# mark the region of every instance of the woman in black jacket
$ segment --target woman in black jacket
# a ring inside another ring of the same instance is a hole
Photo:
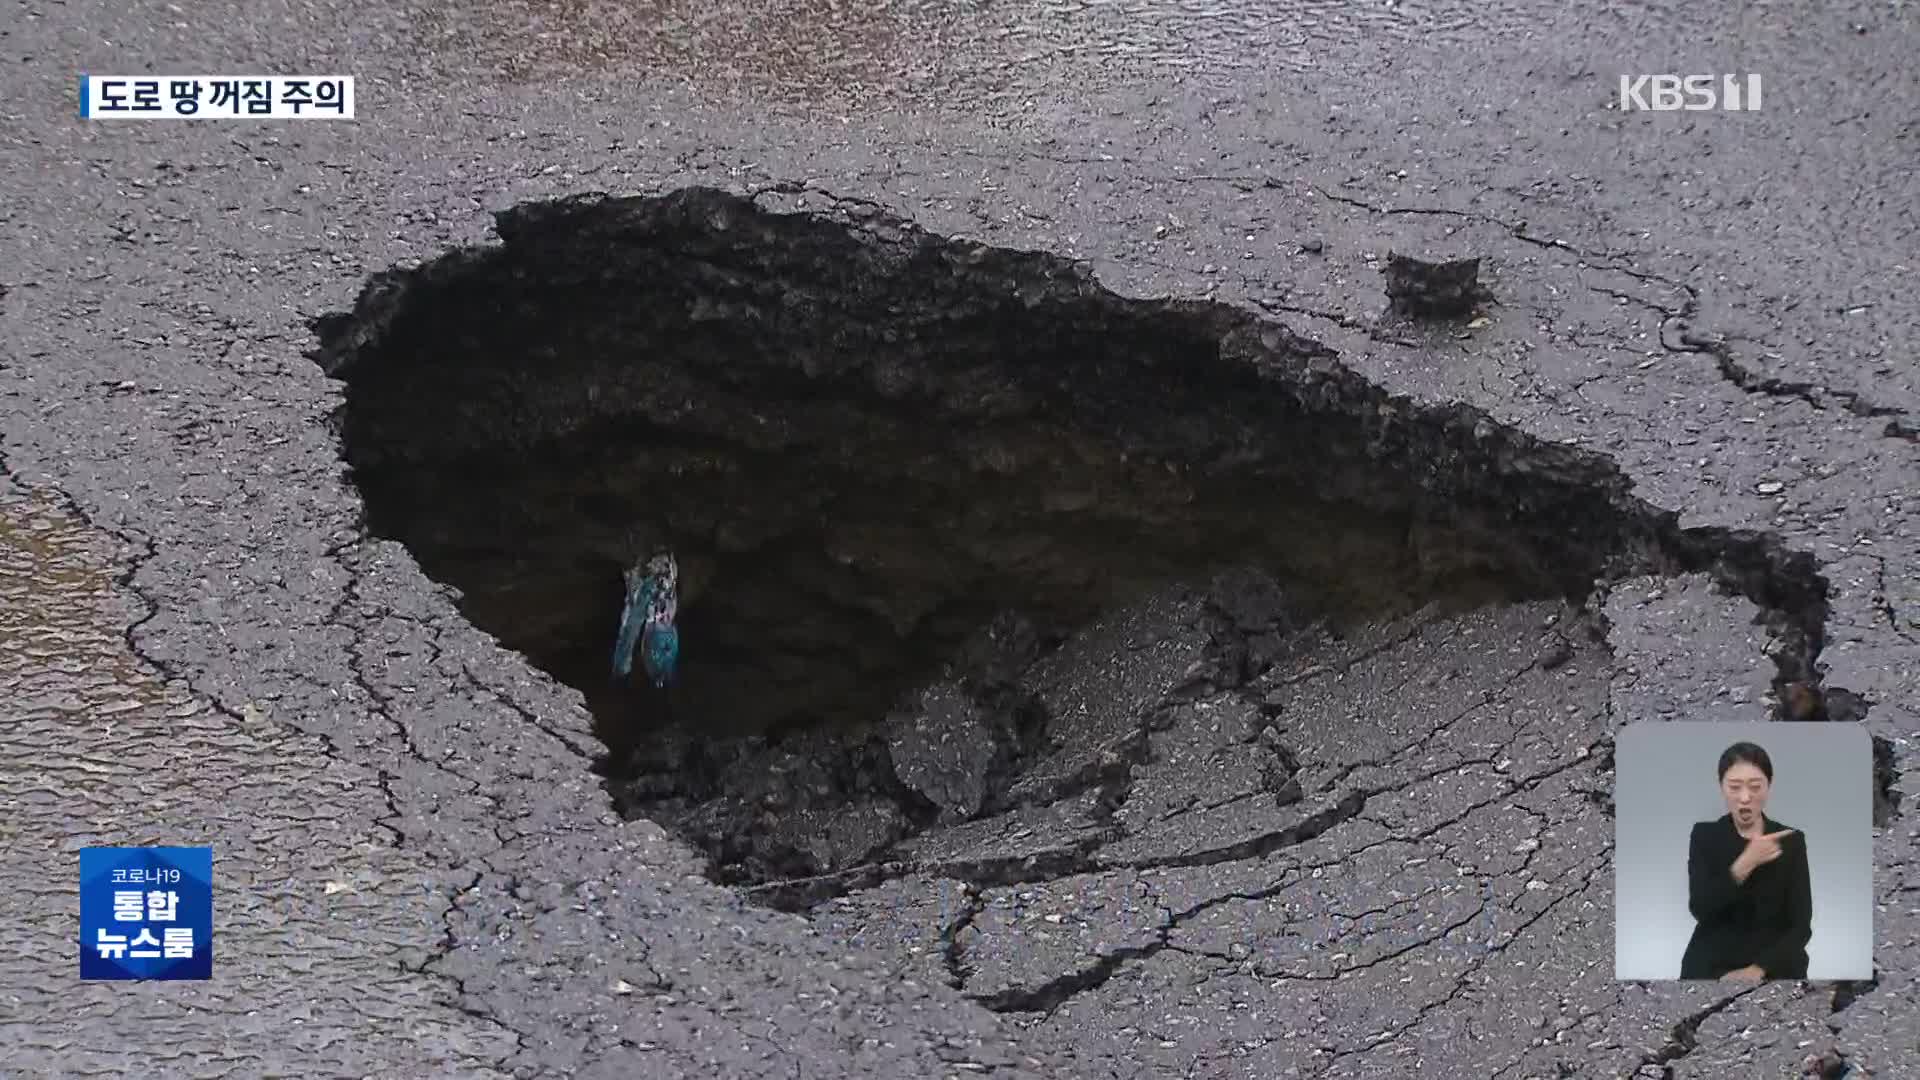
[[[1809,863],[1803,834],[1763,814],[1774,774],[1770,758],[1760,746],[1744,741],[1727,748],[1717,765],[1728,814],[1693,826],[1689,852],[1689,908],[1698,922],[1681,963],[1681,979],[1806,979],[1812,912]]]

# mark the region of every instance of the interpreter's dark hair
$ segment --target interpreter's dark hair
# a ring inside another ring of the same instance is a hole
[[[1723,780],[1726,773],[1733,765],[1744,762],[1753,765],[1759,769],[1771,784],[1773,777],[1773,769],[1769,755],[1763,748],[1753,742],[1738,742],[1727,748],[1719,758],[1718,767],[1718,777]]]

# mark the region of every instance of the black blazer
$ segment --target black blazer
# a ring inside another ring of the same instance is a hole
[[[1809,866],[1804,834],[1797,832],[1781,840],[1781,857],[1754,870],[1744,883],[1735,883],[1730,867],[1747,844],[1733,825],[1731,814],[1692,826],[1688,860],[1689,908],[1698,923],[1682,959],[1680,979],[1716,979],[1733,970],[1757,963],[1769,979],[1806,979],[1808,962],[1805,946],[1810,939],[1812,910]],[[1793,827],[1763,816],[1763,830],[1769,834]]]

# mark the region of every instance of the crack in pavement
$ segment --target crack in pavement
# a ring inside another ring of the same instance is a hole
[[[1602,264],[1612,259],[1612,255],[1603,255],[1586,252],[1564,241],[1533,235],[1523,223],[1510,223],[1484,213],[1442,208],[1402,207],[1382,207],[1354,197],[1335,194],[1316,184],[1306,183],[1308,188],[1328,200],[1352,206],[1379,215],[1443,216],[1490,225],[1504,230],[1517,240],[1540,247],[1565,251]],[[1612,265],[1605,268],[1625,271],[1623,267]],[[1270,183],[1274,188],[1282,185]]]
[[[988,905],[983,890],[991,887],[1042,882],[1086,874],[1196,867],[1258,859],[1318,836],[1361,814],[1371,797],[1403,791],[1468,766],[1488,766],[1503,777],[1499,790],[1461,809],[1462,818],[1503,803],[1568,770],[1606,762],[1594,752],[1607,745],[1611,736],[1601,736],[1562,759],[1522,776],[1506,776],[1507,756],[1518,741],[1537,733],[1537,723],[1518,724],[1480,754],[1411,776],[1345,793],[1338,801],[1288,828],[1270,831],[1240,842],[1187,853],[1122,860],[1102,859],[1099,849],[1120,835],[1115,829],[1084,838],[1070,849],[1022,859],[901,861],[869,865],[838,876],[830,890],[821,890],[817,878],[774,883],[772,890],[808,885],[816,891],[849,892],[892,878],[922,874],[963,881],[967,891],[966,907],[941,933],[943,959],[951,984],[963,990],[975,971],[967,962],[968,943],[963,934]],[[1148,959],[1164,949],[1218,957],[1172,944],[1172,934],[1182,923],[1227,902],[1262,900],[1297,883],[1289,880],[1258,892],[1238,891],[1213,897],[1175,913],[1169,909],[1150,941],[1100,953],[1096,960],[1040,982],[971,996],[996,1012],[1051,1013],[1080,993],[1100,987],[1134,961]],[[1298,684],[1318,676],[1351,671],[1368,659],[1416,638],[1439,618],[1431,615],[1394,630],[1386,643],[1370,643],[1356,654],[1298,672],[1278,673],[1270,666],[1218,694],[1261,712],[1258,691],[1275,683]],[[1534,670],[1555,670],[1569,657],[1558,650],[1535,647],[1527,660],[1512,667],[1499,681],[1507,689]],[[1485,693],[1434,724],[1410,745],[1414,749],[1443,734],[1462,718],[1497,702],[1501,693]],[[1488,915],[1490,897],[1459,922],[1359,968],[1392,960]],[[1398,835],[1370,842],[1332,862],[1347,860],[1385,844],[1419,842],[1453,825],[1451,820],[1425,826],[1411,837]],[[1359,768],[1379,765],[1409,751],[1402,746],[1385,757],[1348,765],[1339,775],[1346,778]],[[1542,631],[1543,638],[1568,646],[1567,626],[1559,619]],[[1516,873],[1530,873],[1538,846],[1530,846]],[[1167,703],[1144,707],[1143,716],[1155,716]],[[1405,686],[1420,674],[1415,669],[1395,685]],[[1547,820],[1541,812],[1519,807],[1532,818]],[[1458,845],[1448,844],[1444,852],[1449,857]],[[1317,976],[1276,976],[1309,980]]]
[[[354,636],[347,648],[350,676],[366,698],[367,708],[391,726],[411,758],[472,785],[464,794],[477,795],[498,808],[498,799],[484,790],[485,784],[427,756],[416,743],[412,732],[389,707],[393,697],[378,690],[368,675],[368,649],[373,632],[367,613],[369,602],[362,591],[364,571],[347,563],[346,550],[360,541],[341,545],[341,554],[334,559],[348,579],[326,620],[326,625],[350,625]],[[453,989],[452,999],[442,1004],[472,1018],[482,1020],[514,1037],[515,1051],[497,1058],[498,1066],[528,1051],[528,1036],[487,1011],[471,1004],[464,979],[439,969],[438,962],[459,946],[453,926],[463,898],[478,887],[487,871],[476,871],[471,881],[448,897],[441,913],[444,937],[433,952],[416,965],[400,964],[403,970],[444,982]],[[399,775],[374,764],[390,816],[378,823],[395,834],[394,848],[404,849],[407,837],[401,823],[405,816],[392,785]],[[430,629],[389,607],[378,606],[378,614],[415,625],[430,633]],[[443,653],[430,635],[425,642],[431,653],[425,666],[434,667]],[[349,607],[356,609],[351,624],[341,619]],[[488,867],[484,852],[476,857],[481,866]],[[504,846],[496,824],[495,837]]]
[[[64,489],[32,485],[8,469],[6,457],[0,452],[0,475],[10,478],[26,490],[38,493],[74,520],[133,551],[124,568],[112,577],[112,586],[119,594],[133,598],[145,611],[119,629],[116,635],[132,657],[164,682],[189,682],[170,664],[144,648],[141,631],[162,612],[162,603],[138,583],[140,575],[161,558],[161,545],[153,539],[108,525],[92,516]],[[398,777],[386,769],[365,765],[376,777],[387,814],[368,823],[391,836],[389,848],[398,852],[406,848],[406,835],[398,825],[402,815],[393,783]],[[221,699],[217,693],[195,689],[188,692],[231,723],[236,731],[250,729],[270,716],[270,712],[247,700],[236,707]],[[354,599],[358,574],[344,565],[344,553],[361,541],[354,539],[336,544],[325,553],[349,578],[328,610],[325,625],[342,625],[343,608]],[[324,757],[337,764],[354,768],[332,733],[282,721],[288,729],[316,740]],[[434,1004],[483,1020],[513,1035],[520,1050],[526,1049],[526,1037],[501,1022],[463,1004],[457,999]],[[457,993],[465,994],[459,980],[427,969],[434,956],[415,966],[400,958],[393,962],[397,970],[452,982]],[[446,936],[439,948],[442,953],[454,947],[450,920],[457,900],[451,899],[441,913]],[[357,653],[350,653],[350,669],[363,690],[368,690]],[[498,1068],[512,1055],[474,1055]],[[374,710],[390,721],[376,694],[370,698]],[[355,630],[356,645],[364,643],[364,630]]]
[[[1670,352],[1712,355],[1718,373],[1733,386],[1747,393],[1801,400],[1817,410],[1827,411],[1830,399],[1838,401],[1844,411],[1861,418],[1891,418],[1880,435],[1920,443],[1920,427],[1910,421],[1905,410],[1871,403],[1862,392],[1826,387],[1814,382],[1794,382],[1757,374],[1733,357],[1725,335],[1709,338],[1684,329],[1699,309],[1698,288],[1655,272],[1639,270],[1621,262],[1611,253],[1595,253],[1555,238],[1534,235],[1524,223],[1509,222],[1486,213],[1446,208],[1382,206],[1307,182],[1305,186],[1325,199],[1380,215],[1441,216],[1497,227],[1518,241],[1579,256],[1604,269],[1679,291],[1688,297],[1680,309],[1670,309],[1621,291],[1588,285],[1589,289],[1662,315],[1660,342]],[[1285,313],[1320,319],[1381,342],[1407,348],[1419,348],[1421,343],[1391,335],[1383,326],[1350,315],[1251,296],[1248,301],[1270,313]],[[841,195],[811,182],[775,181],[750,190],[748,197],[755,201],[769,193],[820,195],[840,207],[854,207],[853,217],[892,212],[886,204],[874,200]],[[1282,190],[1288,185],[1270,176],[1246,177],[1204,175],[1166,178],[1178,182],[1229,182],[1248,192],[1260,187]],[[1191,269],[1138,257],[1129,261],[1181,273]],[[1678,345],[1667,340],[1669,324],[1682,324]],[[1057,159],[1064,164],[1106,163],[1093,159]],[[1258,278],[1235,272],[1246,283],[1268,285]],[[1605,375],[1593,375],[1571,389],[1575,391]],[[1576,340],[1574,344],[1601,348],[1603,343]]]
[[[1685,1017],[1672,1028],[1667,1043],[1660,1049],[1644,1056],[1636,1067],[1636,1072],[1651,1066],[1661,1066],[1664,1080],[1675,1080],[1676,1071],[1672,1063],[1682,1059],[1699,1048],[1698,1030],[1706,1021],[1760,988],[1750,987],[1741,990]]]
[[[963,906],[957,917],[944,928],[940,935],[943,963],[948,974],[949,985],[956,989],[963,989],[972,972],[964,964],[964,948],[959,936],[972,926],[973,922],[986,906],[983,892],[969,883],[962,882]]]
[[[1156,940],[1103,953],[1093,964],[1068,972],[1033,987],[1014,987],[975,998],[997,1012],[1052,1012],[1073,996],[1100,986],[1132,961],[1150,958],[1162,950],[1171,948],[1196,955],[1217,955],[1170,945],[1172,933],[1184,922],[1229,901],[1261,901],[1295,886],[1299,880],[1287,876],[1279,883],[1257,892],[1227,892],[1176,912],[1161,906],[1168,917],[1155,929]],[[1369,796],[1396,790],[1417,781],[1382,788],[1349,792],[1331,813],[1325,812],[1293,828],[1315,824],[1313,831],[1288,843],[1264,847],[1293,830],[1267,834],[1252,841],[1188,856],[1161,857],[1099,866],[1096,871],[1141,870],[1196,866],[1261,858],[1281,848],[1307,841],[1358,815]],[[1512,782],[1506,790],[1464,808],[1457,816],[1461,820],[1589,760],[1583,754]],[[1370,842],[1323,864],[1303,864],[1295,869],[1306,870],[1351,860],[1372,849],[1389,844],[1417,843],[1457,823],[1445,820],[1408,837],[1394,836]],[[1436,936],[1396,951],[1394,957],[1439,940],[1487,913],[1484,904]],[[1377,959],[1331,976],[1272,974],[1269,978],[1330,981],[1381,962]],[[1252,854],[1229,858],[1216,857],[1221,853],[1242,850],[1249,842],[1261,846]],[[1530,847],[1515,874],[1527,871],[1540,848]],[[1522,931],[1543,915],[1544,911],[1521,926]],[[1537,817],[1541,814],[1521,806],[1522,811]],[[1489,944],[1489,954],[1505,947]],[[1581,890],[1591,883],[1592,869]],[[1508,940],[1518,940],[1519,929]]]
[[[1517,240],[1540,247],[1558,249],[1591,261],[1602,268],[1682,291],[1688,299],[1678,311],[1665,309],[1641,298],[1601,288],[1592,289],[1665,315],[1660,334],[1661,345],[1670,352],[1707,354],[1714,358],[1718,373],[1733,386],[1747,393],[1800,400],[1819,411],[1827,411],[1836,400],[1843,411],[1860,418],[1891,418],[1880,435],[1920,443],[1920,426],[1909,420],[1906,410],[1875,404],[1860,392],[1831,388],[1812,382],[1795,382],[1757,374],[1734,357],[1728,343],[1738,338],[1728,335],[1704,336],[1686,328],[1699,311],[1700,297],[1697,287],[1654,272],[1638,270],[1618,262],[1614,255],[1589,252],[1559,240],[1531,235],[1521,223],[1510,223],[1484,213],[1440,208],[1384,207],[1350,196],[1335,194],[1317,185],[1306,185],[1326,199],[1381,215],[1445,216],[1498,227]],[[1670,323],[1680,324],[1679,344],[1668,343],[1667,330]]]
[[[461,911],[461,900],[478,888],[488,870],[476,871],[468,883],[454,892],[442,914],[443,938],[431,954],[412,966],[401,960],[399,967],[412,973],[441,980],[452,985],[455,993],[454,999],[442,1004],[472,1018],[484,1021],[512,1035],[516,1042],[514,1052],[502,1056],[494,1063],[498,1066],[528,1050],[528,1037],[495,1016],[468,1003],[468,994],[464,981],[456,975],[438,970],[438,963],[459,946],[452,922]]]
[[[1356,789],[1347,793],[1330,805],[1289,826],[1217,848],[1177,855],[1155,856],[1139,859],[1108,862],[1097,858],[1088,863],[1085,872],[1116,870],[1144,870],[1203,867],[1260,858],[1316,838],[1331,829],[1360,815],[1370,794],[1366,789]]]
[[[393,834],[392,847],[398,850],[405,849],[406,835],[399,825],[403,816],[393,784],[397,776],[382,766],[372,765],[388,813],[383,817],[375,820],[374,825]],[[323,619],[324,624],[331,626],[343,625],[342,618],[346,608],[353,601],[357,572],[346,565],[345,553],[360,543],[359,538],[339,544],[325,554],[348,579]],[[358,650],[363,641],[364,630],[355,627],[354,642],[349,648],[349,669],[355,684],[367,698],[370,708],[391,724],[393,720],[386,715],[381,701],[368,684],[360,665]]]
[[[1097,850],[1127,837],[1126,828],[1112,818],[1131,790],[1133,768],[1152,760],[1151,736],[1171,710],[1186,704],[1214,678],[1223,676],[1234,685],[1215,688],[1260,708],[1244,687],[1269,672],[1237,673],[1220,670],[1233,645],[1216,640],[1175,687],[1141,711],[1138,724],[1109,743],[1081,770],[1016,805],[1055,805],[1091,788],[1102,788],[1095,819],[1111,824],[1060,849],[1030,855],[985,859],[937,860],[882,860],[827,874],[768,882],[746,889],[746,895],[778,910],[801,913],[828,900],[904,878],[917,876],[950,877],[977,888],[1039,883],[1106,869],[1149,869],[1204,866],[1256,857],[1305,841],[1361,812],[1367,795],[1351,792],[1328,807],[1291,826],[1223,847],[1190,854],[1111,863],[1098,858]],[[1315,664],[1305,670],[1269,680],[1270,685],[1294,685],[1325,675],[1343,673],[1412,639],[1439,616],[1430,615],[1332,665]],[[1225,801],[1272,794],[1263,790]]]
[[[1574,756],[1537,773],[1511,781],[1507,789],[1467,805],[1458,812],[1458,818],[1463,819],[1478,811],[1508,799],[1516,793],[1532,790],[1544,781],[1583,764],[1598,764],[1599,759],[1593,754],[1593,749],[1611,742],[1611,736],[1596,740]],[[1423,828],[1412,834],[1389,836],[1370,842],[1343,854],[1338,861],[1347,861],[1387,844],[1414,843],[1425,840],[1454,825],[1455,821],[1447,820]],[[1403,790],[1434,774],[1366,792],[1371,797]],[[1442,772],[1457,771],[1462,765],[1447,766]],[[1462,764],[1491,764],[1487,760]],[[1609,756],[1606,764],[1612,764]]]
[[[1867,553],[1876,565],[1876,585],[1870,601],[1872,605],[1885,620],[1890,630],[1905,639],[1912,641],[1917,640],[1901,622],[1888,587],[1886,560],[1883,556]]]
[[[1505,700],[1504,693],[1529,672],[1541,667],[1541,659],[1537,657],[1513,671],[1496,687],[1478,690],[1467,704],[1410,743],[1393,749],[1384,756],[1349,763],[1332,779],[1320,786],[1321,793],[1330,790],[1355,772],[1365,768],[1383,768],[1399,757],[1424,747],[1433,740],[1444,737],[1455,724],[1482,709]],[[1406,677],[1386,690],[1383,696],[1390,698],[1415,678],[1426,673],[1416,668],[1410,670]],[[1525,728],[1518,728],[1499,749],[1504,750]],[[1461,763],[1446,767],[1443,771],[1471,763],[1477,759],[1463,759]],[[1371,794],[1380,794],[1400,787],[1374,790]],[[1408,782],[1417,782],[1437,773],[1430,773]],[[1495,759],[1489,758],[1483,763],[1492,764]]]
[[[1583,1009],[1566,1026],[1566,1030],[1577,1030],[1590,1020],[1605,1016],[1619,1004],[1618,987],[1616,983],[1614,1000],[1601,1007]],[[1528,1051],[1522,1051],[1490,1075],[1486,1080],[1498,1080],[1507,1073],[1522,1066],[1527,1061]],[[1579,1075],[1575,1068],[1562,1060],[1555,1063],[1556,1080],[1570,1080]]]
[[[138,585],[137,578],[160,555],[159,543],[147,536],[136,537],[91,517],[65,490],[35,487],[77,520],[136,551],[123,571],[113,577],[115,587],[138,601],[147,610],[121,630],[119,635],[131,654],[167,681],[183,678],[171,665],[147,652],[139,640],[139,631],[163,610],[158,600]],[[391,782],[397,777],[383,769],[375,769],[379,785],[391,816],[372,823],[394,835],[392,847],[398,850],[404,846],[404,833],[396,826],[400,813]],[[250,702],[234,707],[211,693],[197,694],[203,696],[210,707],[240,727],[249,725]],[[342,753],[334,737],[325,732],[297,728],[304,734],[318,739],[327,757],[346,766],[353,763]],[[353,581],[352,572],[341,567],[349,576],[349,585],[330,611],[325,623],[335,626]],[[0,474],[9,475],[5,455],[0,454]],[[341,545],[342,551],[360,541],[356,540]],[[14,478],[25,485],[24,478]]]
[[[1261,978],[1273,982],[1334,982],[1351,975],[1365,971],[1446,939],[1455,932],[1485,917],[1488,912],[1483,898],[1482,904],[1457,920],[1443,925],[1427,936],[1414,938],[1401,945],[1363,962],[1326,974],[1303,973],[1256,968]],[[1231,955],[1172,947],[1179,951],[1215,959],[1236,960]]]
[[[1872,403],[1860,392],[1827,387],[1815,382],[1790,381],[1760,374],[1739,362],[1733,354],[1730,343],[1737,340],[1748,340],[1737,335],[1697,333],[1690,328],[1691,320],[1698,314],[1699,294],[1695,287],[1681,283],[1689,298],[1681,311],[1672,315],[1662,324],[1660,336],[1662,347],[1671,352],[1709,355],[1714,360],[1716,369],[1723,379],[1746,393],[1801,401],[1816,410],[1826,412],[1836,400],[1841,410],[1860,418],[1891,418],[1880,434],[1885,437],[1920,443],[1920,428],[1908,421],[1904,410]],[[1678,325],[1677,344],[1668,342],[1667,333],[1669,323]]]
[[[836,873],[770,883],[747,890],[748,895],[781,911],[802,912],[824,901],[906,877],[922,876],[951,878],[981,888],[1043,883],[1077,875],[1115,870],[1141,870],[1200,867],[1261,857],[1316,837],[1327,830],[1358,815],[1366,800],[1366,791],[1356,790],[1295,824],[1228,845],[1199,852],[1111,862],[1097,858],[1098,849],[1122,837],[1118,827],[1080,838],[1065,847],[1034,854],[982,859],[932,860],[900,860],[866,864]]]
[[[1414,1017],[1405,1023],[1371,1037],[1366,1045],[1357,1049],[1337,1051],[1328,1058],[1320,1073],[1329,1072],[1340,1059],[1367,1053],[1395,1040],[1419,1026],[1432,1011],[1453,1003],[1467,989],[1473,978],[1493,957],[1521,939],[1522,934],[1568,900],[1582,895],[1591,888],[1599,873],[1613,864],[1610,857],[1586,868],[1578,886],[1558,894],[1537,912],[1520,923],[1501,944],[1492,942],[1455,977],[1454,985],[1444,997],[1420,1006]]]
[[[546,734],[584,761],[591,762],[597,759],[600,755],[559,730],[522,704],[481,679],[475,671],[471,660],[462,660],[459,669],[473,688],[482,691],[497,703],[515,714],[528,725]]]
[[[1272,315],[1291,314],[1317,319],[1335,324],[1343,329],[1363,334],[1370,339],[1408,349],[1422,348],[1421,342],[1392,334],[1381,324],[1351,315],[1298,305],[1283,301],[1270,299],[1249,293],[1244,299]],[[1235,275],[1245,284],[1277,289],[1274,284],[1259,277],[1235,271]],[[1129,262],[1155,266],[1181,273],[1191,273],[1190,269],[1144,259],[1133,259]]]
[[[1091,873],[1198,866],[1261,857],[1276,850],[1314,838],[1339,823],[1352,818],[1364,804],[1364,793],[1352,792],[1333,807],[1294,826],[1221,849],[1184,856],[1159,857],[1109,865],[1083,860],[1066,872],[1013,880],[982,882],[954,873],[952,867],[934,869],[930,874],[958,878],[976,885],[999,886],[1034,883]],[[1158,940],[1143,946],[1128,947],[1104,954],[1092,965],[1060,975],[1035,987],[1014,987],[974,998],[996,1012],[1050,1012],[1076,994],[1103,984],[1129,960],[1149,957],[1168,946],[1170,932],[1182,921],[1237,896],[1246,900],[1260,899],[1272,893],[1223,895],[1169,917],[1158,929]],[[957,931],[947,939],[946,960],[949,970],[957,975],[966,971],[964,948]],[[968,925],[985,906],[985,899],[969,889],[970,903],[963,920]],[[1222,855],[1248,849],[1252,854]]]
[[[1170,917],[1155,928],[1157,939],[1144,945],[1123,947],[1101,955],[1093,965],[1073,970],[1032,988],[1013,987],[988,995],[975,995],[974,999],[995,1013],[1034,1012],[1049,1014],[1075,995],[1102,985],[1129,961],[1151,957],[1168,946],[1170,934],[1182,916],[1169,913],[1161,906],[1160,911]]]
[[[442,761],[435,761],[419,748],[412,731],[393,711],[394,696],[377,689],[368,673],[371,662],[368,655],[369,641],[373,633],[364,610],[359,610],[352,625],[353,641],[348,647],[349,669],[355,685],[366,697],[369,709],[392,728],[408,755],[421,763],[450,775],[470,786],[463,794],[479,796],[497,804],[497,800],[486,794],[481,780],[465,775]],[[342,565],[349,578],[340,600],[328,621],[330,625],[341,625],[340,616],[347,607],[363,608],[368,602],[361,592],[362,572]],[[380,767],[378,772],[396,823],[403,814],[390,786],[396,775]],[[429,637],[424,644],[435,654],[426,661],[431,668],[439,656],[438,646]],[[387,609],[380,609],[380,615],[419,625],[414,621]],[[396,825],[392,826],[404,841],[404,833]]]

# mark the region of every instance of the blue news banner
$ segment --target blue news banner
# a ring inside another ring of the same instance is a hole
[[[212,847],[88,847],[80,852],[80,974],[82,979],[161,980],[210,979],[212,967]]]

